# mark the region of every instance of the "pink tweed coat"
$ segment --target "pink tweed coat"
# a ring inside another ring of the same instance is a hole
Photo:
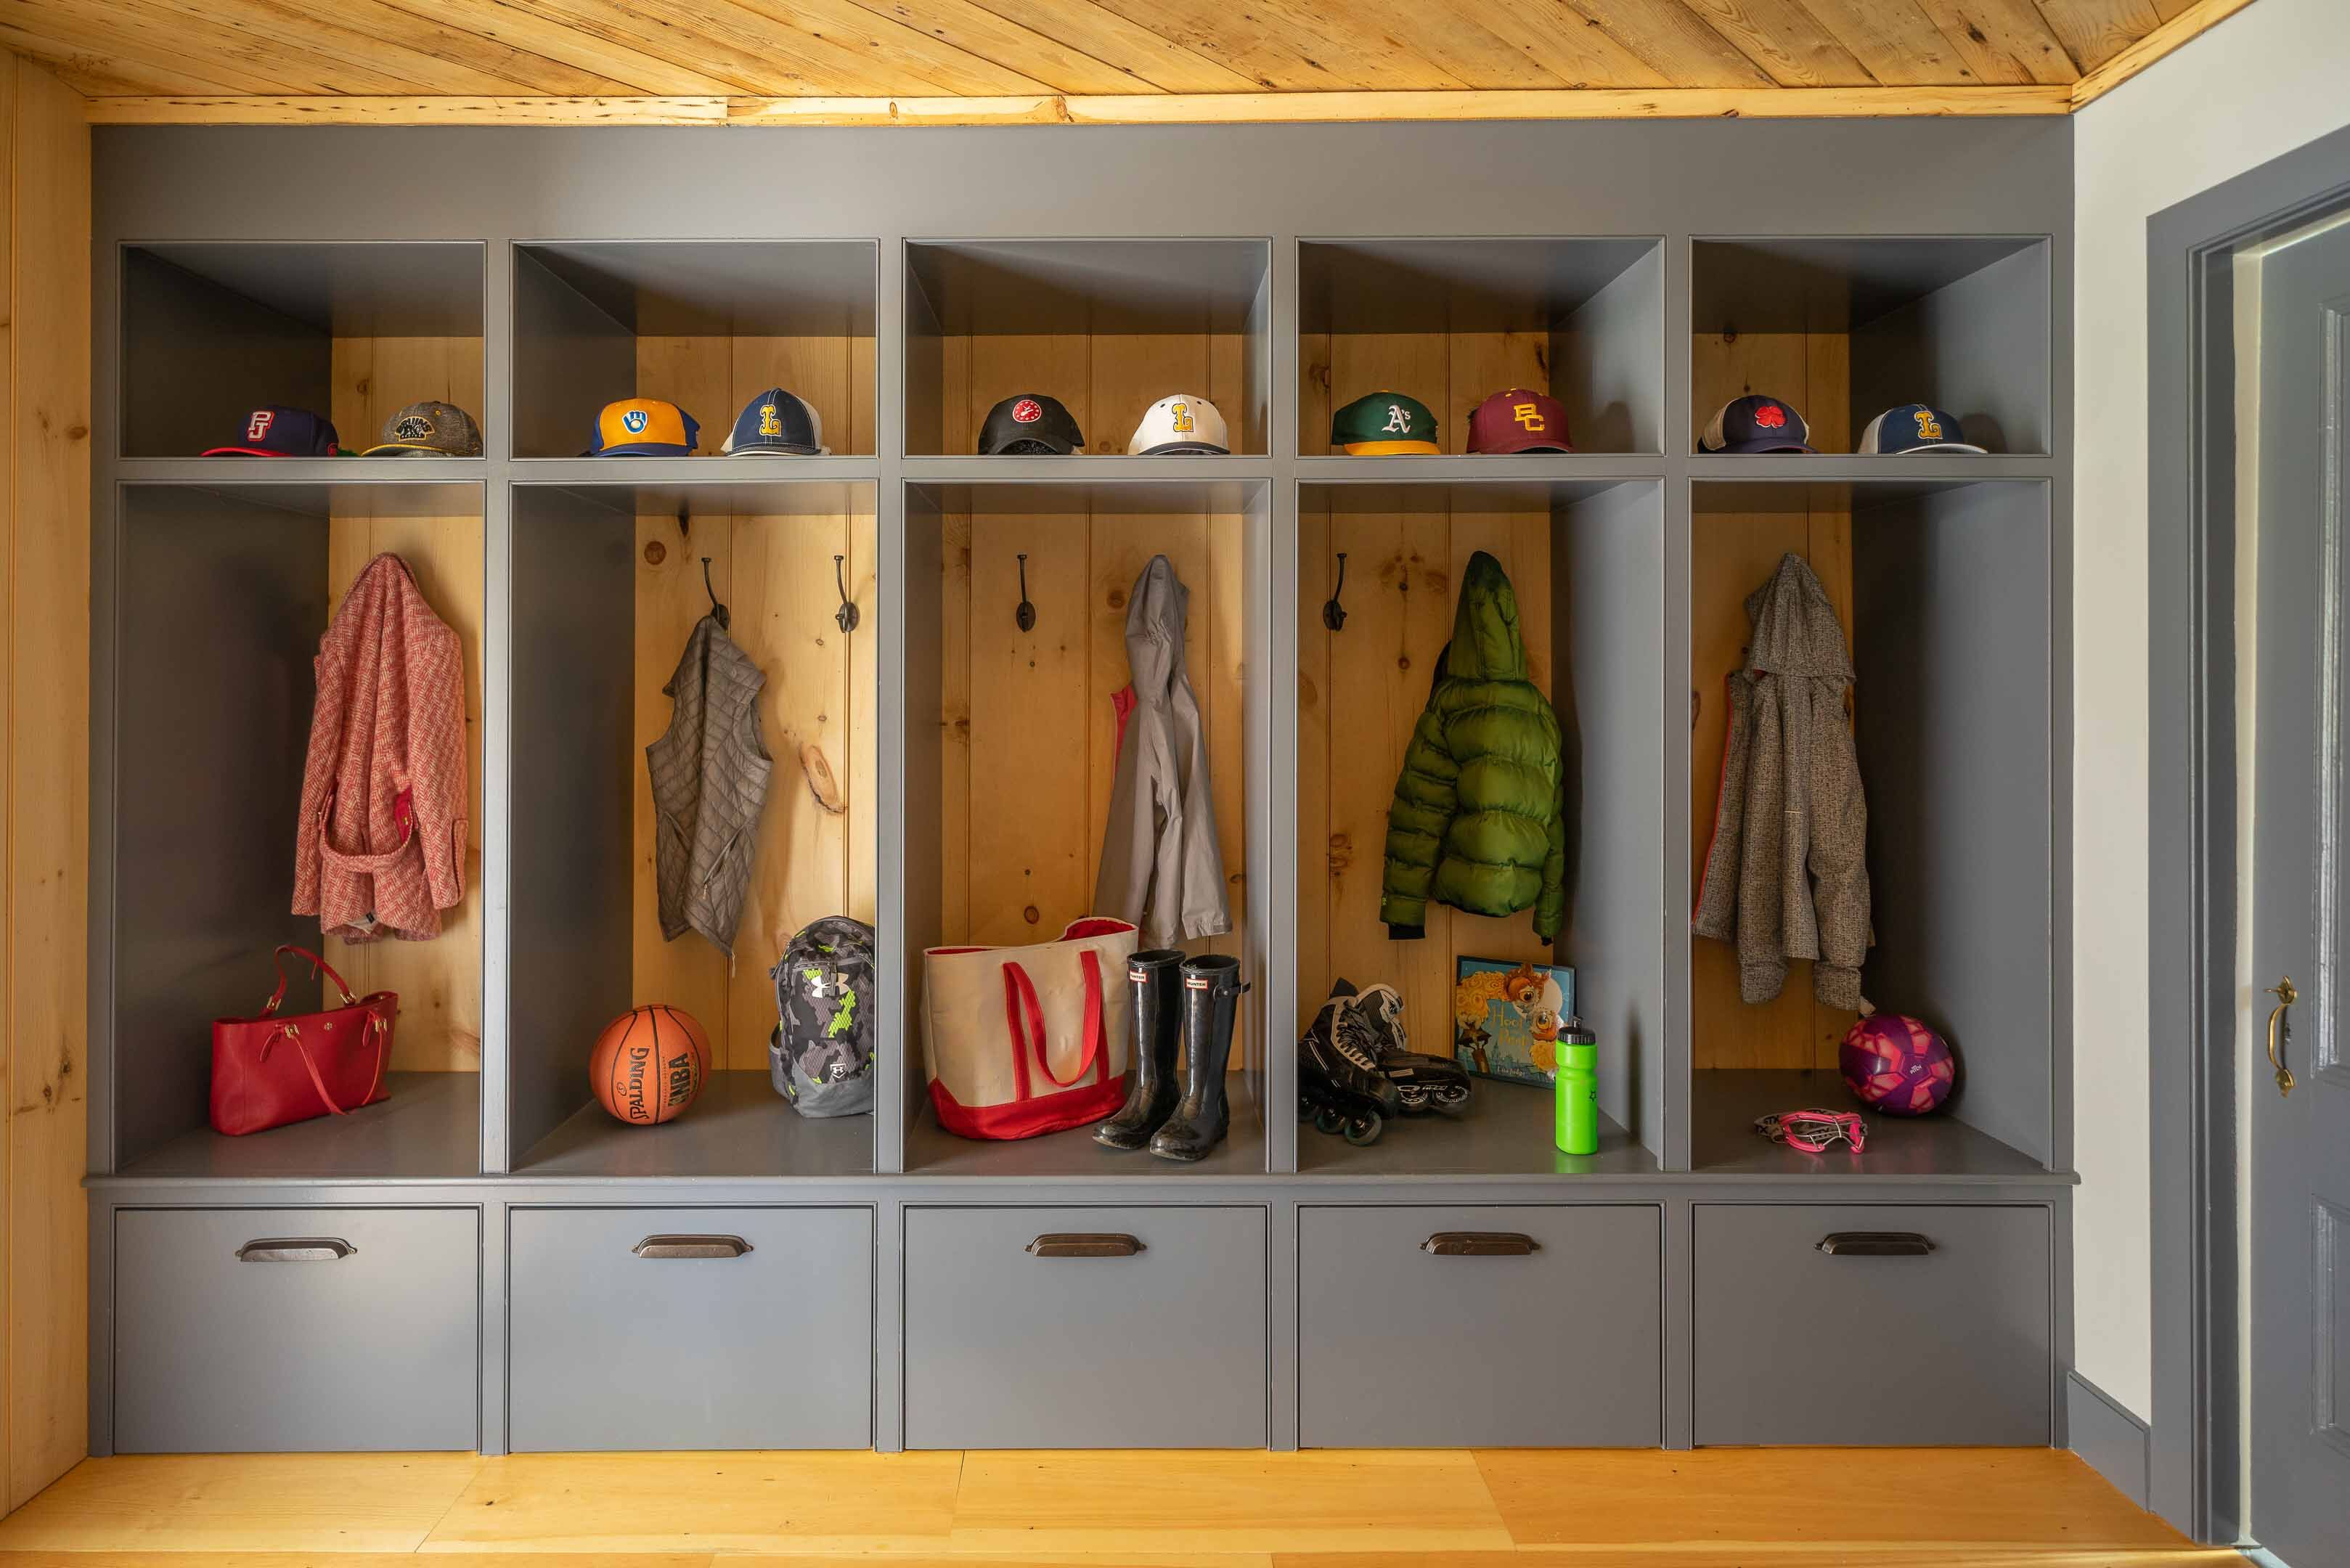
[[[297,831],[293,913],[317,916],[325,933],[358,942],[389,936],[420,941],[440,934],[441,912],[464,899],[469,800],[462,649],[458,636],[432,612],[398,555],[376,556],[358,577],[323,636],[316,662],[317,693]]]

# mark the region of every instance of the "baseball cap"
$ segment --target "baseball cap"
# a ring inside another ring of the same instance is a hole
[[[272,406],[253,410],[243,423],[240,440],[205,450],[201,455],[244,455],[283,458],[328,457],[345,455],[338,447],[337,428],[324,416],[303,410]]]
[[[1806,421],[1793,407],[1775,398],[1750,394],[1729,401],[1713,418],[1698,441],[1700,452],[1739,453],[1811,452]]]
[[[1229,452],[1227,426],[1222,415],[1207,400],[1188,394],[1176,394],[1158,400],[1144,414],[1127,447],[1128,455],[1225,454]]]
[[[1085,440],[1076,421],[1058,400],[1042,394],[1025,393],[1004,399],[994,405],[984,421],[978,446],[980,455],[1028,454],[1066,455],[1083,451]]]
[[[1331,440],[1349,455],[1438,454],[1436,419],[1424,404],[1404,394],[1381,390],[1358,399],[1339,409],[1334,416]]]
[[[483,445],[477,424],[463,410],[444,401],[428,400],[407,404],[386,422],[379,443],[359,454],[365,456],[391,456],[432,455],[475,457],[483,455]]]
[[[1866,426],[1856,449],[1859,454],[1894,454],[1926,452],[1986,452],[1984,448],[1955,438],[1962,433],[1960,421],[1947,412],[1918,402],[1896,407],[1876,417]]]
[[[698,421],[673,403],[655,399],[629,399],[608,403],[599,413],[586,456],[603,457],[620,455],[689,455],[698,446]]]
[[[1513,388],[1484,399],[1471,413],[1468,446],[1470,453],[1505,454],[1542,452],[1572,452],[1565,410],[1557,400],[1526,389]]]
[[[770,388],[754,396],[740,413],[720,451],[726,455],[826,455],[829,450],[822,442],[820,417],[808,402],[780,388]]]

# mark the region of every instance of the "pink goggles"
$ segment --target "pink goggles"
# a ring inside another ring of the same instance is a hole
[[[1773,1140],[1812,1153],[1823,1152],[1840,1140],[1848,1141],[1856,1153],[1865,1148],[1867,1127],[1858,1113],[1812,1108],[1763,1116],[1754,1121],[1754,1131]]]

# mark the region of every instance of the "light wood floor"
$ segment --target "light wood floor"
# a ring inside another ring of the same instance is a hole
[[[387,1568],[404,1554],[431,1553],[442,1568],[514,1563],[513,1552],[536,1553],[535,1568],[805,1568],[885,1552],[892,1568],[975,1563],[1240,1568],[1638,1568],[1833,1563],[1841,1568],[2077,1568],[2241,1563],[2233,1553],[2199,1551],[2125,1500],[2071,1454],[2047,1450],[1721,1449],[1687,1453],[1618,1451],[613,1455],[483,1458],[468,1455],[155,1457],[88,1460],[0,1525],[0,1568]]]

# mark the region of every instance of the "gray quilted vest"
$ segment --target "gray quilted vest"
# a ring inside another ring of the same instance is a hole
[[[759,735],[757,703],[765,678],[712,617],[704,616],[696,625],[665,693],[674,701],[671,726],[647,751],[652,798],[657,811],[656,861],[659,914],[665,940],[696,930],[729,955],[748,887],[758,827],[774,763]]]

